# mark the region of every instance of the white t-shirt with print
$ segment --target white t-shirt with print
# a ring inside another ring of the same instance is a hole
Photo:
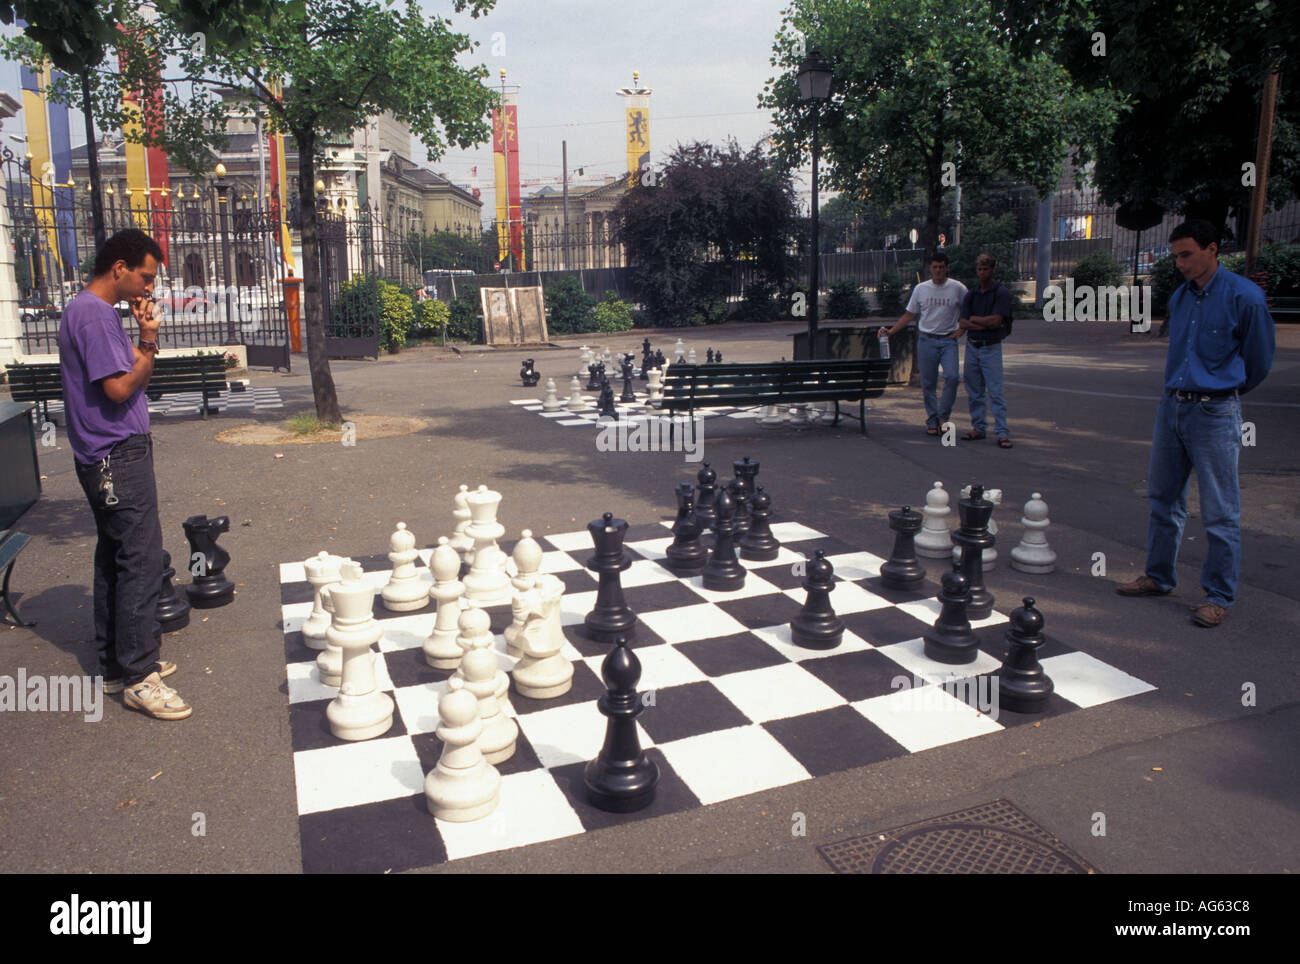
[[[913,290],[906,307],[906,312],[918,315],[918,329],[922,332],[933,334],[949,334],[957,329],[961,306],[968,289],[959,281],[949,278],[941,287],[930,280],[919,283]]]

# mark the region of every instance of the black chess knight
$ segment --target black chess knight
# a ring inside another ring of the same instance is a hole
[[[593,539],[595,553],[586,563],[587,568],[598,575],[597,599],[594,607],[584,618],[585,635],[594,642],[613,643],[618,636],[634,637],[636,616],[626,603],[621,583],[621,573],[632,565],[630,559],[623,550],[623,543],[629,523],[606,512],[602,518],[589,523],[587,528]]]
[[[227,604],[233,599],[234,584],[224,577],[224,570],[230,559],[229,553],[216,542],[218,535],[229,531],[229,519],[225,516],[210,519],[205,515],[190,516],[182,525],[190,545],[190,570],[194,575],[192,584],[186,587],[186,592],[192,605],[197,608],[213,608]]]
[[[537,385],[541,374],[534,369],[534,359],[528,358],[523,361],[520,373],[520,377],[523,385],[531,387]]]
[[[607,379],[601,382],[598,406],[598,418],[609,418],[618,419],[618,414],[615,403],[613,389]]]

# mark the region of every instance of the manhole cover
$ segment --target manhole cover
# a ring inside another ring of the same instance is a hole
[[[1098,872],[1059,840],[1007,800],[996,801],[901,827],[818,847],[818,851],[837,873],[883,874],[1088,874]]]

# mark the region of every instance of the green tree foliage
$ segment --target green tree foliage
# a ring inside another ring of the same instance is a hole
[[[360,275],[340,286],[339,294],[332,307],[335,325],[373,325],[377,327],[379,349],[397,353],[405,344],[407,335],[416,318],[411,297],[397,286],[376,275]]]
[[[981,253],[988,253],[998,261],[993,278],[1004,283],[1018,279],[1014,263],[1014,242],[1016,238],[1016,221],[1014,215],[1008,212],[996,217],[986,214],[975,215],[964,224],[962,243],[944,249],[950,260],[949,275],[972,287],[978,282],[974,262]]]
[[[968,184],[1005,172],[1032,185],[1044,196],[1054,187],[1071,146],[1092,143],[1114,110],[1104,92],[1092,96],[1079,89],[1046,49],[1017,51],[991,0],[897,0],[867,4],[851,0],[794,0],[775,39],[772,63],[784,72],[768,82],[759,104],[774,111],[777,151],[787,168],[799,167],[809,158],[813,112],[799,100],[796,73],[806,50],[818,50],[833,66],[832,100],[820,110],[823,153],[828,163],[827,186],[887,208],[904,199],[911,181],[920,176],[927,199],[920,241],[930,251],[936,246],[943,199],[958,179]]]
[[[631,306],[618,297],[614,291],[608,289],[593,311],[594,330],[601,333],[615,333],[630,330],[633,326]]]
[[[594,331],[593,311],[596,300],[586,293],[579,279],[572,275],[563,275],[545,288],[544,294],[547,314],[548,331],[557,334],[572,334]]]
[[[893,271],[886,271],[882,274],[877,294],[878,310],[881,315],[888,317],[898,317],[903,311],[903,283],[898,273]]]
[[[498,254],[497,242],[492,232],[479,233],[473,236],[451,231],[439,231],[427,234],[412,233],[408,236],[404,256],[406,263],[416,266],[422,271],[433,269],[470,270],[479,273],[489,273]]]
[[[852,319],[866,317],[869,313],[869,306],[858,285],[852,281],[847,280],[834,283],[831,287],[824,314],[827,319]]]
[[[753,270],[758,280],[779,291],[788,288],[796,267],[789,251],[803,234],[790,178],[756,147],[744,152],[734,141],[721,148],[705,143],[678,146],[652,184],[645,180],[626,194],[614,212],[616,241],[626,246],[640,302],[656,325],[679,326],[721,322],[725,316],[725,296],[733,269],[743,263]]]

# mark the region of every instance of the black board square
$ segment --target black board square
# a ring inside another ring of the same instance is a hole
[[[384,652],[384,659],[386,668],[395,688],[400,688],[433,683],[444,681],[454,674],[455,670],[439,670],[430,666],[426,660],[422,646],[407,649]]]
[[[326,708],[332,700],[321,700],[290,704],[289,715],[291,746],[294,752],[307,750],[341,746],[353,742],[339,739],[331,732],[326,715]],[[394,706],[392,728],[379,735],[386,738],[404,736],[408,732],[398,709]]]
[[[877,647],[919,638],[930,628],[929,624],[901,610],[890,606],[864,612],[844,614],[840,616],[847,629],[860,638]]]
[[[356,874],[375,874],[394,873],[447,862],[447,852],[422,794],[299,816],[303,873]]]
[[[689,737],[745,725],[752,722],[711,683],[703,681],[653,690],[653,703],[644,706],[637,720],[654,742],[660,744]]]
[[[896,690],[890,682],[902,673],[899,665],[876,650],[849,652],[800,661],[800,667],[820,679],[848,701],[854,702],[888,694]]]
[[[761,639],[750,633],[739,633],[733,635],[675,644],[676,648],[702,671],[712,677],[762,668],[788,662],[788,658]]]
[[[763,727],[815,777],[871,764],[894,757],[906,755],[908,751],[851,707],[843,706],[813,713],[764,723]]]
[[[714,605],[750,629],[754,629],[788,624],[798,616],[802,609],[802,605],[783,593],[778,593],[725,601],[720,601]]]

